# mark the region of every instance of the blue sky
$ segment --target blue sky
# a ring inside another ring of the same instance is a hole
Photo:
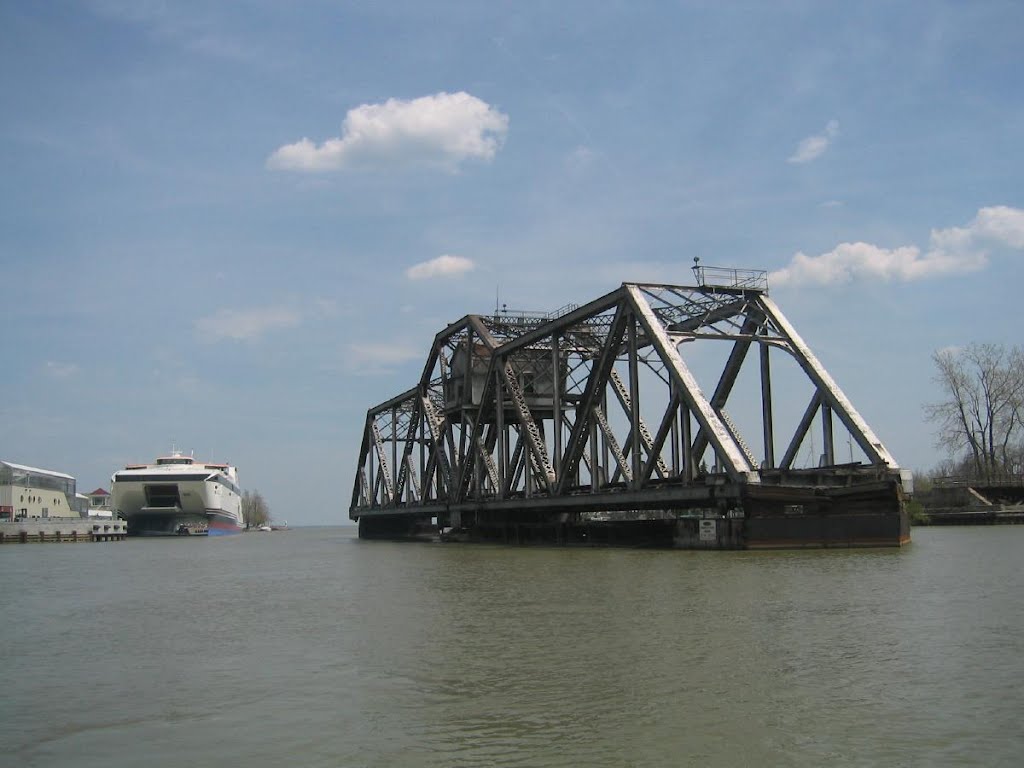
[[[1018,344],[1024,231],[1024,45],[1024,6],[1017,2],[775,3],[166,2],[135,0],[0,4],[0,247],[4,375],[0,380],[0,458],[71,473],[88,492],[128,462],[149,460],[172,446],[238,465],[243,485],[262,491],[276,518],[307,524],[344,522],[366,408],[414,384],[435,332],[466,313],[493,310],[496,294],[511,308],[547,310],[597,297],[628,281],[690,282],[691,261],[771,270],[772,295],[902,466],[926,470],[943,458],[921,408],[937,398],[931,353],[972,341]]]

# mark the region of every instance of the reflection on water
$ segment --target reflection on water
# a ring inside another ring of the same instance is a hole
[[[310,529],[216,540],[132,541],[100,545],[12,546],[0,550],[0,640],[8,658],[0,668],[0,734],[11,765],[465,766],[797,765],[1016,765],[1021,752],[1022,606],[1024,528],[917,529],[908,549],[815,552],[683,552],[358,542],[349,529]]]

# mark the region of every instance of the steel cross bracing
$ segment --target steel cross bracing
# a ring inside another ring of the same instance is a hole
[[[349,516],[400,514],[445,515],[457,511],[544,509],[572,511],[661,508],[703,503],[715,484],[733,489],[774,483],[798,470],[797,457],[820,420],[822,458],[811,465],[819,474],[837,466],[833,420],[838,420],[862,453],[861,467],[895,471],[897,463],[764,290],[742,286],[627,284],[590,303],[545,316],[516,313],[466,316],[437,334],[416,387],[368,410]],[[771,349],[794,358],[812,393],[794,430],[780,429],[772,402]],[[759,429],[744,436],[725,409],[752,346],[759,350]],[[709,397],[701,388],[683,353],[692,345],[713,341],[732,345]],[[777,462],[775,445],[785,446]]]

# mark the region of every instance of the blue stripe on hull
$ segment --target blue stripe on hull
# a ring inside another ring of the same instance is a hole
[[[235,534],[242,531],[243,527],[237,524],[233,519],[224,517],[215,513],[207,512],[208,532],[208,536],[219,536]]]

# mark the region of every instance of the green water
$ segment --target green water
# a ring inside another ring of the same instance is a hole
[[[917,528],[907,549],[812,552],[682,552],[359,542],[351,529],[307,529],[215,539],[131,540],[122,543],[17,545],[0,547],[0,765],[27,766],[616,766],[1019,765],[1024,753],[1024,527]]]

